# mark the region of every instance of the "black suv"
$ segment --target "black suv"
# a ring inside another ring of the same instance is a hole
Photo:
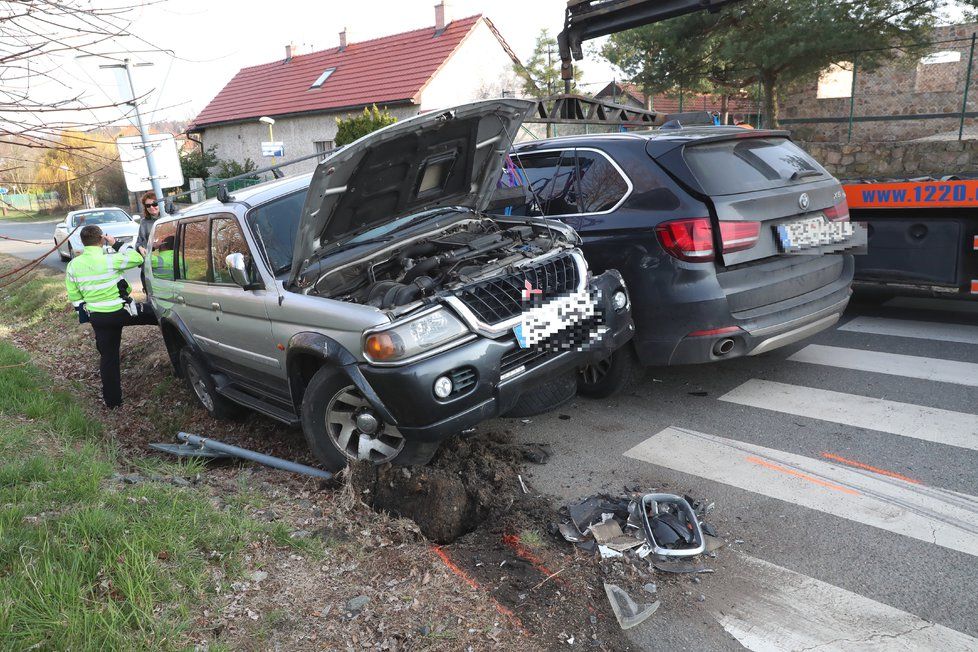
[[[839,182],[789,139],[787,132],[726,127],[677,127],[645,132],[573,136],[526,142],[513,147],[511,168],[504,174],[493,210],[505,214],[555,217],[579,232],[590,268],[597,273],[614,268],[622,273],[633,299],[634,347],[625,347],[610,359],[586,370],[579,387],[583,394],[606,396],[626,383],[635,360],[654,366],[699,363],[765,352],[809,336],[836,323],[848,303],[854,266],[852,252],[866,244],[866,228],[850,222],[845,196]],[[518,186],[520,200],[506,200]]]

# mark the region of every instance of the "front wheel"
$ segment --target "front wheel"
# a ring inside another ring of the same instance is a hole
[[[580,371],[578,377],[578,393],[588,398],[606,398],[618,393],[631,383],[639,364],[631,342],[616,351],[609,357],[591,364]]]
[[[312,378],[303,397],[301,412],[303,431],[312,452],[326,469],[336,473],[352,461],[362,461],[377,465],[386,463],[405,464],[423,464],[428,462],[438,447],[437,443],[408,442],[395,426],[385,423],[359,390],[344,373],[323,366]]]
[[[69,262],[71,259],[70,255],[66,255],[62,251],[59,245],[57,251],[59,257],[62,262]],[[59,244],[56,238],[54,241],[56,246]]]

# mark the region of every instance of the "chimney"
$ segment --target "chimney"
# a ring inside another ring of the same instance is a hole
[[[345,50],[347,46],[347,29],[345,26],[339,34],[339,51]]]
[[[285,50],[286,54],[285,58],[286,62],[290,61],[296,53],[296,45],[291,42],[285,46]]]
[[[449,9],[447,0],[441,0],[435,7],[435,26],[436,34],[440,34],[445,28],[450,19],[448,15],[449,13]]]

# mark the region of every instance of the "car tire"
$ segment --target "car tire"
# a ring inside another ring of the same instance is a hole
[[[184,346],[179,355],[180,364],[186,384],[191,394],[195,396],[202,407],[215,419],[224,420],[232,419],[244,409],[216,392],[216,386],[210,373],[189,346]]]
[[[301,405],[301,420],[303,432],[314,455],[327,470],[334,472],[341,470],[351,461],[368,461],[377,465],[387,463],[402,465],[426,464],[438,448],[438,442],[420,442],[406,440],[395,427],[380,421],[369,403],[344,372],[325,366],[317,371],[306,388]],[[376,420],[377,430],[369,435],[359,428],[357,415],[370,415]]]
[[[516,404],[502,416],[509,418],[517,418],[535,416],[555,409],[569,402],[575,397],[577,388],[575,374],[571,372],[526,391],[522,394]]]
[[[610,357],[587,366],[578,373],[577,384],[577,390],[580,395],[590,398],[605,398],[615,395],[631,383],[639,367],[638,361],[632,345],[628,343],[613,353]]]
[[[62,248],[58,247],[57,252],[62,263],[63,262],[69,262],[71,259],[70,254],[68,255],[62,253],[61,249]],[[56,238],[54,241],[56,246],[59,244]]]
[[[71,261],[74,257],[74,254],[72,246],[70,242],[69,242],[67,246],[67,261]]]

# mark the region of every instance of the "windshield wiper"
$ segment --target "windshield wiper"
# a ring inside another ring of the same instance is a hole
[[[792,174],[789,180],[795,181],[804,178],[815,176],[820,176],[823,174],[816,170],[805,170],[801,171],[797,171]]]

